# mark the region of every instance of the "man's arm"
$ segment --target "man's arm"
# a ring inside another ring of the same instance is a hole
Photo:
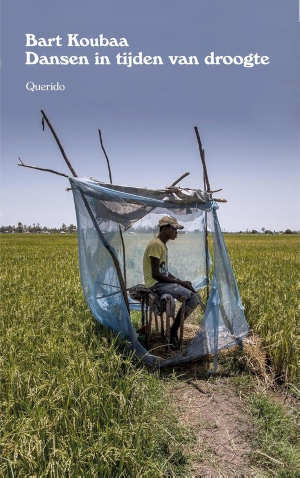
[[[162,274],[160,272],[159,268],[159,264],[160,262],[158,258],[151,256],[150,256],[152,275],[153,278],[159,282],[171,283],[175,283],[187,288],[193,291],[194,292],[196,292],[192,286],[191,282],[187,281],[183,281],[173,276],[172,274],[168,273],[168,275]]]

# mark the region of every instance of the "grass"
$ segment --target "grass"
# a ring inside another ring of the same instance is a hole
[[[300,453],[295,409],[291,415],[291,407],[288,412],[280,403],[276,403],[268,393],[262,387],[260,383],[248,375],[242,375],[232,379],[236,387],[242,398],[248,412],[252,418],[254,429],[251,439],[252,443],[252,454],[251,458],[252,464],[265,471],[265,476],[275,476],[279,478],[297,478],[300,474]]]
[[[278,380],[282,382],[297,382],[299,378],[299,355],[300,347],[298,330],[299,326],[299,300],[297,296],[297,287],[299,290],[299,274],[300,270],[298,257],[300,242],[300,236],[286,236],[246,235],[225,235],[225,239],[232,262],[249,325],[257,335],[261,338],[273,370]]]
[[[43,477],[79,476],[124,477],[149,477],[178,476],[185,471],[186,459],[182,452],[182,445],[187,439],[186,433],[177,423],[163,385],[155,374],[151,374],[141,366],[135,366],[130,355],[112,334],[97,327],[84,301],[79,280],[75,237],[58,238],[35,236],[5,237],[1,273],[2,285],[1,359],[0,366],[1,453],[0,476]]]
[[[96,325],[84,300],[79,279],[76,236],[16,235],[1,235],[2,264],[1,273],[2,290],[0,336],[1,343],[0,374],[1,450],[0,476],[14,476],[59,477],[63,476],[146,477],[186,476],[187,459],[182,450],[186,448],[188,434],[178,423],[170,405],[163,382],[154,374],[135,364],[123,344],[111,334]],[[278,376],[298,390],[296,383],[299,354],[297,343],[297,303],[294,291],[297,280],[296,252],[299,246],[299,237],[227,236],[226,240],[250,325],[263,341],[273,368]],[[265,396],[253,395],[247,402],[255,421],[258,432],[255,448],[271,458],[256,453],[255,460],[259,460],[269,473],[276,469],[287,474],[287,463],[291,463],[291,472],[296,469],[294,446],[294,431],[280,413],[265,403]],[[234,361],[237,375],[242,371],[241,362]],[[228,361],[228,374],[232,373],[232,367]],[[293,450],[289,456],[288,440]]]

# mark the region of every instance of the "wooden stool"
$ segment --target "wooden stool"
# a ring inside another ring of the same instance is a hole
[[[151,334],[152,321],[154,318],[156,332],[159,332],[159,323],[161,336],[166,339],[169,347],[171,337],[170,336],[170,331],[175,319],[175,301],[174,297],[170,294],[164,294],[158,298],[150,295],[149,298],[149,308],[148,331],[148,338]],[[181,316],[178,341],[179,339],[180,349],[181,351],[182,349],[184,330],[185,308],[185,297],[181,297],[179,300],[181,303]]]
[[[142,285],[138,285],[132,288],[131,297],[141,302],[141,319],[142,327],[145,333],[145,344],[147,348],[152,331],[152,323],[154,320],[155,331],[159,334],[159,328],[162,337],[166,339],[169,347],[170,341],[170,331],[175,319],[175,298],[170,294],[163,294],[161,297],[154,293],[149,289]],[[182,349],[184,324],[185,308],[185,297],[179,299],[182,304],[181,309],[181,316],[179,332],[179,337],[180,349]]]

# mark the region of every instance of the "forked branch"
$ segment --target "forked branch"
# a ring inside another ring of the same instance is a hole
[[[21,166],[24,167],[38,170],[51,173],[68,178],[69,176],[65,174],[51,169],[38,167],[36,166],[28,165],[23,162],[20,157],[18,158],[19,162],[18,164],[17,162],[17,166]]]
[[[181,181],[186,177],[191,174],[189,173],[191,172],[187,172],[185,173],[172,183],[169,187],[169,188],[173,187]]]
[[[210,189],[210,185],[208,177],[207,169],[205,159],[205,152],[202,146],[202,145],[198,129],[197,125],[196,127],[195,125],[194,129],[196,136],[198,144],[200,156],[203,168],[204,178],[204,187],[205,191],[209,191]]]
[[[229,202],[225,199],[221,198],[213,198],[213,201],[218,202],[222,202],[224,203]]]
[[[57,135],[54,129],[47,116],[43,110],[41,110],[42,118],[42,125],[44,130],[44,122],[45,120],[47,124],[54,137],[57,144],[66,163],[71,172],[74,177],[78,177],[78,176],[71,164],[71,163],[68,158]]]
[[[101,131],[99,128],[98,130],[100,142],[101,147],[107,162],[107,164],[109,175],[110,184],[112,184],[112,176],[111,169],[109,161],[108,156],[104,147],[102,137]]]
[[[126,290],[127,279],[126,274],[126,256],[125,243],[121,227],[119,224],[119,232],[121,241],[123,257],[123,270],[124,286]],[[108,157],[108,156],[104,147],[102,137],[101,131],[102,130],[98,129],[99,136],[101,148],[103,152],[107,162],[107,164],[109,175],[110,183],[112,186],[112,176],[110,164]]]

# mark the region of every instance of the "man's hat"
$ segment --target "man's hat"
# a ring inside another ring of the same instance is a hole
[[[159,227],[167,226],[168,225],[174,228],[175,229],[182,229],[185,227],[181,225],[180,225],[174,217],[170,216],[164,216],[160,219],[159,223]]]

